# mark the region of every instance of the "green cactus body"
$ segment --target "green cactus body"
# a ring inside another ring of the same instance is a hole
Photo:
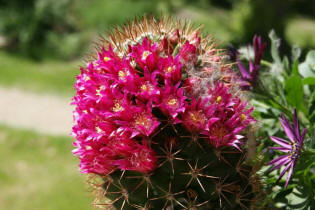
[[[104,183],[103,188],[106,197],[112,200],[107,204],[112,204],[118,209],[226,209],[253,209],[261,192],[257,190],[259,183],[252,167],[245,163],[245,154],[233,148],[219,149],[215,150],[200,138],[195,139],[191,137],[178,137],[187,135],[186,130],[181,130],[180,126],[176,126],[177,132],[170,126],[166,128],[168,131],[153,138],[154,150],[157,151],[159,157],[159,166],[153,173],[145,174],[129,171],[118,171],[103,178]],[[167,134],[177,136],[178,140],[183,143],[179,146],[168,144],[155,144],[157,140],[168,139]],[[198,145],[195,141],[199,141]]]

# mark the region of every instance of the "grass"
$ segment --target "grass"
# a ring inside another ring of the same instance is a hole
[[[81,210],[92,209],[91,204],[92,200],[91,193],[86,189],[87,187],[84,183],[84,176],[79,173],[77,169],[78,160],[71,155],[72,143],[70,137],[55,137],[39,135],[30,131],[12,129],[4,126],[0,126],[0,205],[0,209],[11,210],[29,209],[30,210],[65,210],[72,209]]]
[[[37,62],[21,57],[6,53],[7,52],[0,51],[0,84],[6,86],[16,86],[20,88],[38,92],[44,92],[55,93],[60,94],[69,95],[74,93],[73,85],[75,80],[75,75],[79,73],[78,69],[80,64],[83,64],[78,61],[72,61],[68,62],[62,61],[47,60],[42,62]]]

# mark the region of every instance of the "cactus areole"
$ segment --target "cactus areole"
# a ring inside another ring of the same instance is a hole
[[[85,67],[82,67],[75,84],[76,94],[73,99],[74,106],[75,104],[73,134],[75,138],[73,153],[80,158],[80,172],[89,174],[89,181],[98,193],[93,205],[110,209],[252,209],[259,193],[259,181],[252,166],[245,163],[246,150],[244,146],[249,126],[256,121],[251,115],[253,108],[248,107],[245,94],[240,88],[241,79],[232,71],[232,65],[226,61],[224,51],[217,48],[213,39],[208,36],[202,36],[199,28],[195,28],[188,22],[175,21],[167,18],[159,20],[152,18],[144,18],[132,22],[111,32],[97,44],[96,54],[92,55]]]

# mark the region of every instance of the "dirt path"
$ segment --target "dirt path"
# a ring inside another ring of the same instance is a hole
[[[28,129],[32,129],[38,132],[43,133],[55,135],[67,135],[71,132],[72,120],[72,111],[73,107],[70,104],[70,98],[62,98],[57,96],[51,95],[41,95],[30,92],[27,92],[19,89],[9,88],[0,87],[0,124],[3,124],[15,127],[19,127]]]

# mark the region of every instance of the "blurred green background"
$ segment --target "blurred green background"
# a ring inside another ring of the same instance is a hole
[[[203,24],[205,32],[213,34],[223,48],[231,44],[239,46],[250,42],[254,34],[260,34],[266,42],[268,33],[273,28],[282,39],[282,53],[288,52],[291,45],[299,45],[305,53],[308,49],[315,47],[315,3],[311,0],[91,0],[87,1],[81,0],[0,0],[0,87],[9,93],[0,98],[0,109],[14,109],[14,105],[8,106],[4,101],[15,96],[9,90],[16,88],[20,94],[31,92],[39,96],[48,94],[56,95],[69,103],[74,92],[73,87],[75,75],[79,73],[79,65],[84,65],[82,60],[87,52],[92,50],[92,42],[97,40],[99,35],[103,35],[115,25],[120,24],[137,16],[148,15],[152,14],[157,17],[164,15],[170,15],[176,18],[193,20],[196,24]],[[9,127],[4,119],[0,118],[0,209],[87,209],[91,208],[92,197],[83,182],[85,177],[79,173],[77,169],[78,160],[71,154],[72,140],[67,133],[46,133],[35,127],[19,126],[20,116],[12,115],[12,120],[16,119],[16,126],[11,123]],[[16,103],[24,103],[17,96]],[[34,102],[35,108],[40,105]]]

